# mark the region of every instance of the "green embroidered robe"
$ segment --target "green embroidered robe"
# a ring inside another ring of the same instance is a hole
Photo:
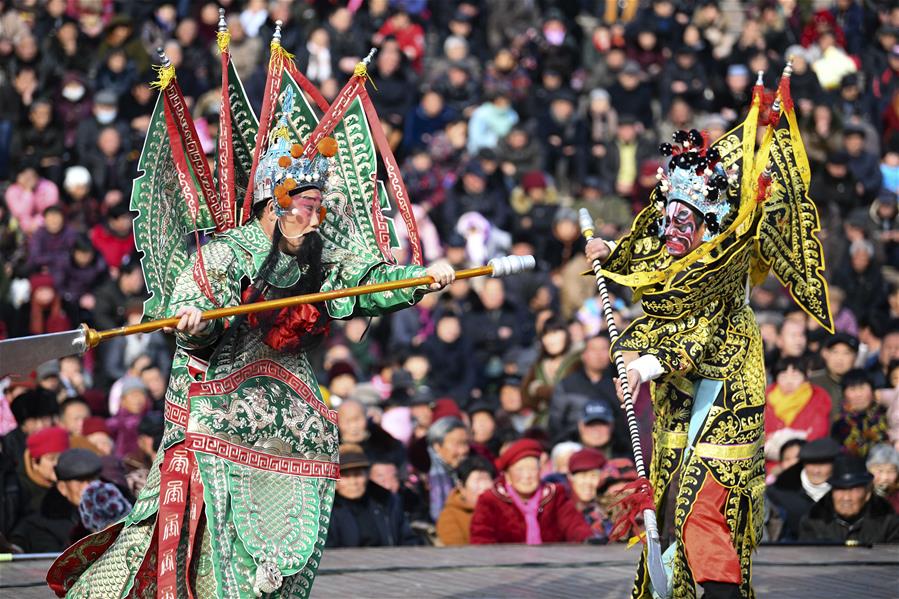
[[[271,596],[307,598],[324,548],[338,469],[338,437],[335,413],[324,404],[305,353],[280,353],[262,342],[262,331],[244,324],[228,347],[218,347],[204,376],[191,368],[197,361],[190,353],[216,344],[227,324],[218,320],[196,337],[180,334],[166,400],[166,427],[161,449],[131,513],[121,522],[74,545],[55,564],[61,581],[53,588],[68,591],[67,597],[155,597],[157,546],[155,528],[160,502],[160,467],[167,451],[183,446],[194,452],[203,487],[205,525],[197,533],[199,547],[191,561],[194,571],[184,573],[188,552],[187,517],[175,561],[179,584],[176,597],[187,597],[187,579],[191,580],[198,597],[253,597],[257,567],[275,568],[284,581]],[[202,248],[205,269],[218,306],[240,304],[242,282],[254,281],[272,244],[256,220],[215,238]],[[424,275],[424,267],[365,263],[355,255],[323,255],[329,281],[322,289],[388,281]],[[411,305],[423,296],[423,287],[360,296],[328,304],[329,315],[340,319],[356,314],[373,316]],[[168,310],[172,316],[181,306],[195,306],[204,310],[217,307],[201,290],[190,267],[179,275]],[[267,283],[276,289],[290,287],[302,276],[295,260],[282,254]]]

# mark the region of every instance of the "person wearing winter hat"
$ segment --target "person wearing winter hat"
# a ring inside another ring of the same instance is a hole
[[[347,361],[338,361],[331,366],[327,373],[329,396],[333,406],[336,403],[334,398],[344,399],[350,397],[358,380],[358,375],[353,364]]]
[[[101,459],[88,450],[75,448],[63,450],[56,462],[54,472],[54,484],[43,497],[38,510],[19,521],[9,536],[9,540],[27,552],[60,552],[88,532],[80,524],[78,508],[84,490],[92,481],[97,479],[101,470]],[[68,433],[60,428],[58,443],[65,437],[67,443]]]
[[[587,447],[573,454],[569,461],[568,481],[571,489],[571,498],[589,526],[599,538],[606,539],[613,528],[613,523],[607,512],[602,507],[599,501],[598,490],[603,481],[604,476],[604,468],[607,462],[606,456],[599,450]]]
[[[84,420],[82,426],[82,436],[91,444],[88,448],[96,454],[102,456],[112,455],[115,446],[112,434],[105,419],[95,416],[91,416]]]
[[[124,517],[131,510],[132,506],[115,485],[97,480],[89,483],[82,493],[81,500],[78,506],[78,510],[82,524],[88,531],[95,532],[103,529]]]
[[[872,483],[874,478],[868,471],[862,458],[852,455],[841,455],[834,460],[833,471],[829,481],[832,490],[814,505],[807,516],[801,520],[799,535],[799,541],[834,543],[899,543],[899,516],[888,502],[874,493]]]
[[[22,514],[38,511],[46,494],[56,481],[55,467],[61,453],[69,449],[69,436],[67,431],[61,427],[55,426],[43,429],[28,436],[19,474],[19,497]]]
[[[538,441],[531,439],[520,439],[509,446],[497,461],[497,466],[502,472],[491,489],[483,493],[478,500],[471,522],[471,544],[524,543],[531,545],[559,542],[583,542],[594,537],[594,533],[560,486],[554,483],[541,483],[539,473],[545,448]]]
[[[829,437],[825,437],[807,443],[800,448],[798,463],[782,472],[767,490],[767,500],[783,520],[779,541],[792,541],[797,539],[801,518],[807,514],[813,505],[830,491],[829,479],[832,474],[834,461],[842,451],[841,445]]]

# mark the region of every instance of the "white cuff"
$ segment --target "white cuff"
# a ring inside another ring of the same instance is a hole
[[[642,355],[631,362],[627,367],[628,371],[634,370],[639,374],[641,383],[654,380],[663,374],[665,371],[658,359],[652,355]]]

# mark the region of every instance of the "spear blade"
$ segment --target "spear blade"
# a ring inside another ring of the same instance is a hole
[[[43,363],[51,360],[82,353],[86,350],[86,332],[83,327],[69,331],[9,339],[0,341],[0,377],[12,374],[26,375]]]

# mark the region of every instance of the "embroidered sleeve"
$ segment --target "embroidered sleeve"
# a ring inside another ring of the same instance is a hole
[[[190,268],[185,269],[177,278],[172,296],[168,305],[168,316],[174,316],[181,307],[192,306],[204,311],[216,308],[236,305],[240,303],[240,279],[244,276],[232,249],[226,244],[213,241],[202,247],[206,275],[213,297],[209,297],[197,280],[196,269],[192,267],[198,260],[197,253],[193,256]],[[209,321],[206,328],[199,335],[190,335],[180,332],[175,333],[178,345],[187,349],[194,349],[208,346],[215,341],[226,327],[224,319]]]
[[[368,316],[375,316],[387,313],[413,305],[419,301],[428,290],[424,287],[413,287],[409,288],[381,292],[360,296],[356,310],[356,314]],[[423,267],[414,265],[404,266],[381,264],[371,270],[361,284],[373,284],[424,276],[427,270]]]

